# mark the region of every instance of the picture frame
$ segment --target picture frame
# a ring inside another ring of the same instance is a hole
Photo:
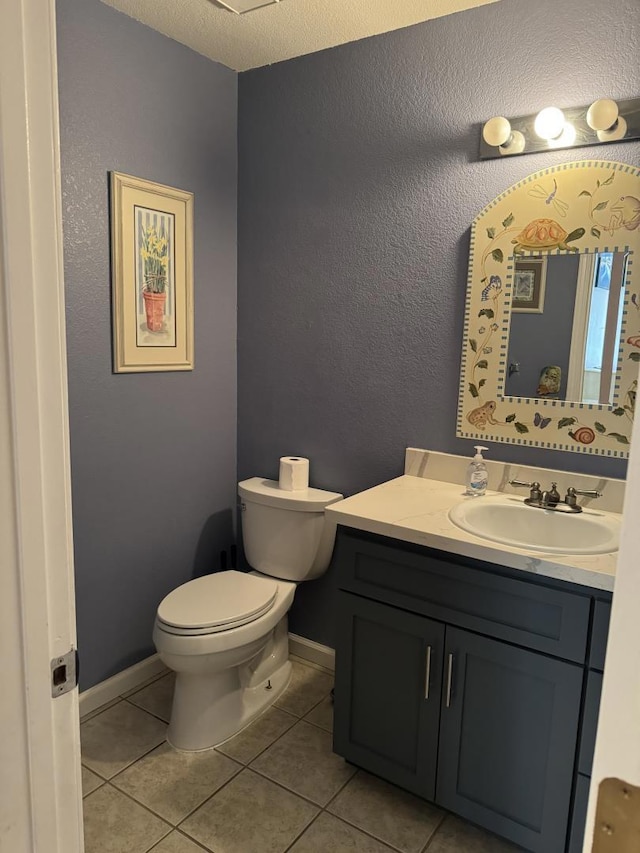
[[[194,365],[193,299],[193,193],[170,187],[118,172],[110,174],[113,341],[113,369],[115,373],[193,370]]]
[[[543,313],[546,281],[546,257],[544,258],[533,258],[515,259],[513,278],[513,292],[511,306],[513,313]]]

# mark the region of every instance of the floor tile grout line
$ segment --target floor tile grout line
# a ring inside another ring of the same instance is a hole
[[[103,777],[105,782],[111,782],[126,770],[130,769],[136,763],[147,756],[152,752],[157,749],[165,743],[168,743],[165,736],[161,742],[148,749],[139,756],[120,769],[112,776],[108,778]],[[100,775],[89,766],[85,764],[86,767],[97,775]]]
[[[203,845],[198,841],[177,828],[173,828],[171,831],[195,845],[198,849],[203,851],[203,853],[215,853],[212,849]],[[158,842],[148,853],[154,853],[155,848],[168,836],[166,836]]]
[[[325,807],[322,812],[335,819],[346,824],[351,828],[355,829],[375,841],[385,846],[395,853],[407,853],[387,840],[384,840],[372,833],[371,831],[353,823],[344,817],[329,811]]]
[[[161,717],[157,714],[139,705],[131,700],[132,697],[128,698],[122,698],[122,701],[126,702],[130,705],[148,714],[168,726],[170,721],[165,719]]]
[[[246,768],[238,762],[234,762],[239,766],[227,780],[191,810],[175,824],[171,824],[176,830],[197,811],[211,799],[219,793]],[[185,830],[181,830],[182,834],[187,834]],[[166,816],[162,819],[168,822]],[[222,755],[223,757],[228,758],[230,757]]]
[[[444,811],[444,812],[430,836],[427,841],[425,845],[422,849],[421,853],[426,853],[439,832],[450,813],[448,811]]]
[[[115,792],[122,795],[136,805],[142,808],[154,817],[158,819],[169,827],[169,831],[159,839],[156,843],[160,843],[169,832],[176,828],[172,823],[148,807],[131,796],[126,792],[116,787],[108,781],[101,788],[108,786]],[[90,797],[94,792],[86,796]]]
[[[265,752],[286,734],[294,728],[301,719],[292,714],[283,711],[283,709],[278,708],[277,710],[282,711],[294,719],[294,722],[284,731],[280,734],[269,744],[253,756],[246,764],[231,756],[219,749],[219,747],[214,747],[214,749],[227,757],[231,758],[239,763],[243,764],[244,767],[249,767],[251,763],[261,756]],[[220,745],[222,746],[234,739],[231,738],[222,744]],[[245,731],[251,726],[248,726],[241,731]],[[253,723],[249,724],[253,726]],[[254,722],[256,722],[259,717]],[[243,733],[241,732],[237,734]]]
[[[324,810],[320,810],[311,820],[310,822],[306,824],[302,830],[298,833],[294,839],[281,853],[288,853],[292,848],[302,837],[320,817],[324,812]]]

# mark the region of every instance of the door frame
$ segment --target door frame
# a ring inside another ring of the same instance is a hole
[[[55,15],[55,0],[3,0],[0,9],[0,556],[2,566],[0,614],[5,671],[1,701],[4,736],[0,741],[0,848],[38,853],[83,853],[80,751],[77,688],[54,699],[51,690],[51,661],[76,647],[64,302]]]
[[[583,853],[591,853],[594,836],[595,816],[599,784],[606,778],[614,777],[636,786],[640,786],[640,729],[638,722],[640,711],[640,657],[637,653],[640,643],[640,621],[638,617],[638,603],[640,599],[640,573],[638,569],[638,554],[640,550],[640,527],[637,523],[640,513],[640,417],[636,417],[633,427],[625,496],[624,511],[608,642],[604,670],[602,695],[590,789]]]

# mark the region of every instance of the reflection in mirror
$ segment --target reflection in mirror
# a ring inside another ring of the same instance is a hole
[[[504,396],[562,400],[584,403],[611,405],[615,402],[619,349],[623,311],[627,254],[622,252],[597,252],[588,254],[570,254],[514,258],[514,269],[506,378],[504,388]]]

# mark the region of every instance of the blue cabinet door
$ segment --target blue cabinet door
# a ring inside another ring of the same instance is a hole
[[[445,669],[440,730],[438,779],[436,803],[536,853],[563,853],[566,844],[581,697],[583,670],[578,666],[455,628],[447,627],[444,665]]]
[[[334,715],[334,750],[349,761],[427,799],[434,800],[442,673],[444,630],[443,624],[343,592],[339,598]]]

